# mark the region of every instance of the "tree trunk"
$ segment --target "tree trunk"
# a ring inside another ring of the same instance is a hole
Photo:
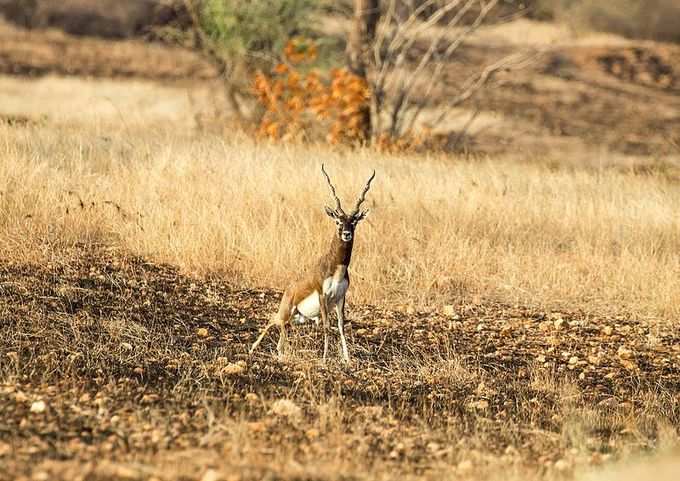
[[[377,24],[380,16],[380,0],[354,0],[354,18],[347,45],[348,66],[351,72],[364,80],[368,84],[367,72],[370,65],[369,55],[375,36]],[[372,133],[370,100],[367,100],[361,111],[360,142],[365,143],[371,140]]]

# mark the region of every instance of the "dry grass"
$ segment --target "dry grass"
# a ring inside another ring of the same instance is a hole
[[[318,167],[325,161],[345,203],[350,204],[373,167],[379,173],[367,200],[372,214],[358,229],[353,266],[353,302],[435,306],[461,298],[490,297],[554,308],[613,311],[677,320],[679,316],[680,222],[676,207],[680,202],[678,187],[665,180],[663,169],[638,174],[598,168],[560,168],[557,158],[540,160],[423,158],[394,157],[369,152],[333,152],[327,149],[268,145],[237,137],[225,140],[208,135],[186,135],[156,127],[141,130],[42,126],[16,127],[1,125],[0,166],[0,244],[5,253],[32,255],[52,243],[76,242],[105,238],[140,253],[197,272],[219,271],[249,283],[281,287],[324,250],[334,229],[321,208],[330,197]]]

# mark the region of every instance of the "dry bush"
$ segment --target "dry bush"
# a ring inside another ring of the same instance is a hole
[[[0,247],[4,257],[44,260],[53,244],[106,240],[195,272],[219,271],[251,284],[281,286],[325,249],[334,231],[321,208],[330,198],[318,169],[324,160],[344,199],[353,198],[373,167],[379,174],[367,201],[372,213],[356,234],[351,301],[432,306],[462,298],[492,297],[544,306],[603,310],[679,319],[680,226],[677,210],[680,194],[661,174],[558,168],[506,159],[472,161],[381,155],[371,151],[344,152],[257,143],[244,139],[223,140],[208,136],[190,137],[163,130],[126,131],[104,139],[97,128],[37,127],[15,128],[2,124],[0,183]]]
[[[677,26],[677,20],[680,16],[680,4],[675,0],[618,0],[605,2],[596,0],[537,0],[536,10],[539,17],[551,17],[560,21],[564,21],[579,29],[585,28],[613,32],[629,37],[650,39],[676,42],[680,41],[680,31]]]
[[[303,139],[309,141],[327,141],[333,144],[343,143],[350,144],[358,144],[362,143],[361,110],[369,98],[368,86],[363,79],[344,68],[334,68],[326,75],[313,68],[303,73],[302,68],[308,67],[316,60],[317,48],[314,42],[300,37],[289,40],[283,51],[284,62],[276,65],[268,75],[259,71],[255,78],[254,89],[259,104],[264,110],[258,129],[259,135],[272,139]]]

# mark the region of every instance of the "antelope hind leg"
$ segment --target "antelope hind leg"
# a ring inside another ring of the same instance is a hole
[[[330,322],[329,324],[327,301],[326,294],[325,296],[322,292],[319,296],[320,311],[324,333],[324,339],[323,362],[325,363],[327,357],[329,340]]]
[[[286,341],[285,325],[292,315],[291,308],[291,299],[287,291],[282,297],[278,311],[274,318],[269,321],[249,351],[252,354],[269,330],[270,329],[275,326],[279,326],[280,332],[279,340],[277,344],[277,349],[281,355],[282,343]]]

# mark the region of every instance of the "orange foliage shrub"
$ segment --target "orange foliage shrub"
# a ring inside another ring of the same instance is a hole
[[[260,71],[255,77],[254,88],[257,100],[265,110],[258,129],[258,134],[273,139],[283,139],[300,138],[311,140],[317,134],[323,135],[329,143],[357,143],[364,140],[361,126],[363,109],[367,108],[370,97],[369,89],[366,81],[343,68],[331,69],[328,76],[321,75],[316,69],[303,73],[300,68],[312,63],[316,59],[317,51],[315,45],[299,38],[290,40],[284,49],[284,61],[272,69],[268,75]]]

